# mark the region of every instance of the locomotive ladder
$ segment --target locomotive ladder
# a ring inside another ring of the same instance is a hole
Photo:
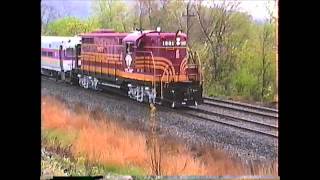
[[[196,53],[196,58],[198,61],[199,65],[198,69],[199,77],[200,85],[202,85],[203,81],[202,83],[203,79],[202,81],[203,78],[202,71],[201,61],[199,57],[198,53]]]
[[[195,68],[196,66],[198,70],[199,78],[197,74],[196,79],[199,80],[201,86],[202,82],[203,84],[202,79],[203,79],[202,70],[201,61],[197,52],[196,51],[193,55],[190,49],[188,47],[187,50],[187,54],[188,60],[187,62],[188,66],[191,65],[195,66]],[[189,64],[189,58],[191,54],[191,59],[193,60],[193,64]],[[191,52],[189,55],[189,51]],[[197,62],[198,60],[198,64],[196,64]]]

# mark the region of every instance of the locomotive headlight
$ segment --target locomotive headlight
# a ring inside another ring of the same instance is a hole
[[[81,78],[81,75],[79,74],[76,76],[79,78]]]
[[[174,95],[175,91],[175,90],[171,90],[171,91]]]

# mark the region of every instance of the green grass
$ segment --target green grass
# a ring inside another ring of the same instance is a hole
[[[90,175],[88,176],[97,175],[108,175],[106,174],[113,175],[127,175],[140,176],[145,175],[145,174],[142,169],[134,167],[122,167],[115,165],[110,165],[94,164],[90,163],[83,158],[84,157],[79,157],[76,161],[72,162],[71,168],[70,175],[75,176],[85,176]]]
[[[143,169],[136,167],[122,167],[114,165],[104,165],[103,168],[105,171],[115,173],[115,174],[126,175],[139,176],[146,175],[146,174]]]
[[[50,145],[55,145],[56,142],[60,142],[59,143],[61,147],[66,147],[70,145],[74,141],[77,136],[78,135],[74,132],[66,133],[60,130],[56,129],[50,129],[48,130],[42,130],[42,135],[49,144]]]
[[[116,165],[107,165],[96,163],[89,162],[86,158],[79,155],[76,157],[67,157],[71,155],[70,149],[68,149],[77,136],[75,132],[66,133],[60,130],[56,129],[42,129],[42,136],[43,146],[52,150],[56,153],[52,158],[46,158],[42,159],[42,168],[51,171],[56,175],[61,175],[64,170],[66,169],[67,174],[73,176],[101,175],[107,175],[105,174],[114,175],[124,175],[141,176],[146,175],[143,169],[136,167],[124,167]]]

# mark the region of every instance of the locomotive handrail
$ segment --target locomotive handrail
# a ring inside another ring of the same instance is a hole
[[[169,74],[167,68],[168,70],[168,64],[165,68],[160,80],[161,90],[161,99],[163,99],[163,82],[164,74],[166,73],[167,78],[167,82],[169,82]]]
[[[155,75],[156,77],[155,72],[155,64],[153,55],[152,51],[137,51],[135,52],[146,53],[150,53],[151,55],[152,60],[153,64],[153,72],[152,85],[154,89],[156,89],[155,84]]]
[[[189,61],[188,62],[188,68],[189,66],[190,65],[198,66],[198,70],[200,84],[201,86],[202,82],[202,70],[201,61],[198,54],[195,52],[195,54],[197,57],[196,58],[198,61],[198,65],[197,64],[189,64]],[[188,47],[187,50],[187,56],[189,60],[189,52],[190,50]]]
[[[200,79],[200,85],[202,85],[202,70],[201,61],[199,57],[198,53],[196,53],[197,58],[199,62],[199,68],[198,70],[200,77],[199,81]]]

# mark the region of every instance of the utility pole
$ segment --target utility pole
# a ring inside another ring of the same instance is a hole
[[[190,14],[190,5],[191,1],[189,1],[186,8],[186,14],[183,14],[184,17],[187,17],[186,30],[187,36],[189,40],[189,36],[190,24],[189,26],[190,22],[190,17],[194,17],[196,15],[194,14]],[[189,41],[187,41],[187,44],[189,48]]]
[[[186,8],[186,14],[183,14],[182,16],[187,18],[186,28],[187,38],[188,38],[187,41],[187,48],[189,49],[190,46],[189,41],[189,35],[190,25],[188,24],[190,24],[189,20],[190,22],[190,17],[194,17],[196,15],[194,14],[190,14],[190,5],[191,1],[189,0],[189,1]]]

